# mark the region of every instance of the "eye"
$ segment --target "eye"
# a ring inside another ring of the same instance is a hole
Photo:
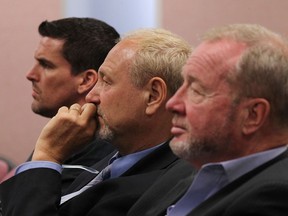
[[[191,83],[189,87],[188,93],[190,100],[194,102],[195,103],[199,103],[205,99],[205,94],[202,88],[198,85],[194,83]]]
[[[193,94],[202,95],[203,95],[199,90],[192,86],[191,85],[190,90]]]
[[[110,85],[111,83],[111,81],[108,76],[107,76],[102,72],[100,70],[99,75],[99,82],[103,83],[105,85]]]
[[[55,67],[55,65],[50,62],[49,62],[45,60],[39,59],[41,60],[38,60],[40,66],[45,69],[54,69]]]
[[[102,79],[105,84],[110,85],[110,82],[105,78]]]
[[[41,63],[43,64],[39,64],[44,68],[50,68],[48,67],[50,66],[45,63]]]

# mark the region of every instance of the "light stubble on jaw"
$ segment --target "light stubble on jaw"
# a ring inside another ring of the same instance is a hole
[[[232,153],[231,148],[233,145],[233,138],[232,134],[231,129],[235,120],[236,111],[233,111],[231,107],[231,110],[228,116],[221,127],[218,127],[214,130],[205,136],[197,139],[190,136],[185,139],[187,140],[181,141],[175,141],[171,140],[170,146],[175,155],[179,157],[188,161],[205,161],[205,158],[209,160],[216,158],[222,155],[222,156],[227,154]]]
[[[105,116],[101,110],[97,107],[97,115],[102,117],[103,123],[103,124],[100,123],[99,118],[96,118],[97,123],[96,136],[99,139],[104,140],[108,142],[111,142],[113,140],[114,136],[114,134],[107,123]]]

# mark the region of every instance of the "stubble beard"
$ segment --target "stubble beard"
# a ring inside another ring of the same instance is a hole
[[[213,162],[213,160],[216,160],[225,154],[229,154],[230,150],[233,149],[233,137],[231,129],[233,125],[235,114],[232,110],[227,118],[222,127],[217,127],[213,131],[202,137],[192,137],[191,133],[185,140],[179,141],[172,139],[170,143],[170,147],[175,155],[179,157],[192,163],[197,162],[198,164],[205,163]]]
[[[96,137],[97,137],[102,140],[104,140],[110,142],[113,140],[114,136],[114,134],[110,128],[109,125],[106,120],[105,116],[101,111],[98,107],[97,112],[97,113],[101,115],[103,122],[102,126],[98,119],[97,118],[97,123],[98,127],[96,131]]]
[[[170,143],[170,146],[174,154],[183,159],[189,161],[194,162],[192,161],[197,161],[201,160],[208,155],[213,155],[213,154],[218,152],[218,147],[219,145],[211,141],[209,141],[205,139],[195,139],[190,137],[185,141],[173,141],[173,139]]]
[[[31,105],[31,110],[36,114],[44,117],[51,118],[57,114],[57,110],[54,110],[46,108],[43,107],[38,104],[37,105],[34,101]]]

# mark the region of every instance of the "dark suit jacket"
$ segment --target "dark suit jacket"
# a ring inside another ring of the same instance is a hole
[[[284,216],[288,216],[288,153],[286,152],[281,155],[246,174],[228,185],[194,209],[188,216]],[[184,194],[192,183],[195,171],[189,174],[189,165],[179,161],[176,165],[160,178],[155,183],[152,187],[144,193],[132,207],[126,216],[164,216],[168,207],[176,203]],[[182,179],[177,183],[173,179]],[[188,173],[180,172],[187,169]],[[175,186],[170,185],[174,182]]]
[[[179,159],[171,152],[168,143],[162,146],[151,153],[138,162],[121,176],[117,178],[105,180],[65,203],[59,207],[61,191],[61,175],[56,171],[44,168],[28,170],[13,177],[0,185],[0,196],[2,201],[3,215],[10,216],[49,216],[58,215],[81,216],[97,215],[98,216],[126,215],[129,209],[146,190],[168,169],[172,168]],[[94,177],[87,174],[89,177],[86,181]]]
[[[166,171],[164,175],[159,178],[137,201],[128,212],[127,216],[155,216],[166,215],[167,208],[175,203],[178,199],[182,197],[192,182],[193,177],[196,172],[189,163],[185,161],[180,159],[172,168]]]
[[[64,162],[64,164],[75,165],[82,165],[90,167],[91,166],[100,161],[112,152],[116,151],[115,150],[115,147],[111,144],[107,142],[102,140],[94,139],[88,146],[78,153],[74,155]],[[62,174],[62,192],[64,192],[76,178],[78,176],[84,171],[80,169],[63,169]]]
[[[288,152],[286,151],[285,153],[255,169],[243,176],[228,185],[194,209],[189,215],[192,216],[239,216],[288,216]]]
[[[79,152],[75,154],[65,161],[64,164],[71,165],[82,165],[90,167],[94,165],[96,163],[100,161],[112,152],[116,151],[115,150],[115,147],[111,144],[106,141],[95,138],[94,140],[83,149]],[[62,187],[61,185],[62,190],[62,194],[64,194],[67,189],[71,184],[83,171],[82,169],[75,169],[69,168],[71,169],[63,169],[62,174]],[[31,161],[31,160],[33,153],[33,151],[27,160],[27,161]]]

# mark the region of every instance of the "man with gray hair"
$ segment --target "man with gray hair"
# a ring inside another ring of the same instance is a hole
[[[202,42],[193,52],[183,69],[184,82],[173,97],[167,103],[167,109],[174,113],[172,130],[173,138],[170,145],[175,154],[191,163],[198,171],[192,183],[184,196],[168,208],[167,216],[183,215],[208,216],[223,215],[227,216],[244,215],[263,215],[276,216],[287,215],[288,209],[288,154],[287,150],[288,136],[288,46],[287,39],[259,25],[237,24],[214,29],[205,34]]]

